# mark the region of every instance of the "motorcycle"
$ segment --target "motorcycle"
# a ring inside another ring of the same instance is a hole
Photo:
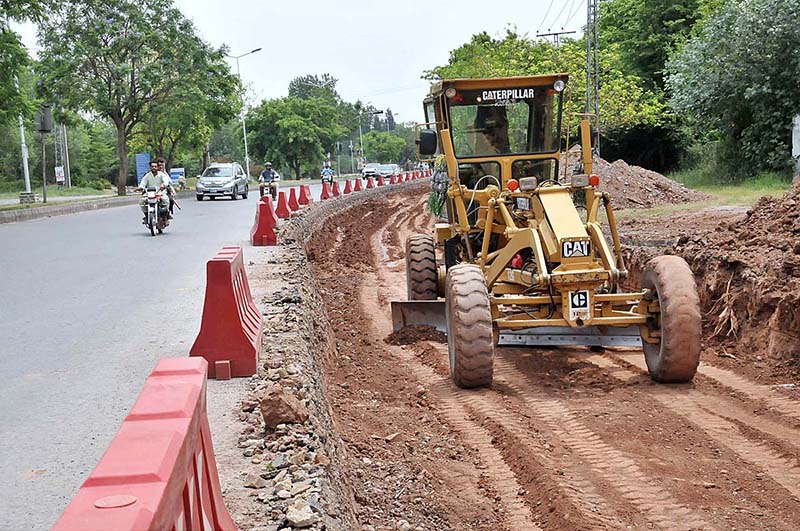
[[[159,209],[160,201],[163,193],[151,187],[146,189],[146,197],[147,213],[143,223],[148,227],[152,236],[156,236],[156,231],[161,235],[164,229],[169,225],[168,210],[163,210]]]
[[[329,183],[327,184],[332,184],[334,179],[334,172],[331,170],[327,171],[323,170],[321,174],[321,182],[322,184]]]
[[[269,193],[273,201],[277,201],[278,191],[278,181],[272,181],[268,183],[263,182],[259,183],[259,187],[260,197],[263,197],[265,194],[265,190],[268,186],[269,190]]]

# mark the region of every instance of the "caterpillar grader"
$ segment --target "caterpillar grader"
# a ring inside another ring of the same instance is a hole
[[[535,346],[581,345],[592,347],[642,347],[651,379],[660,382],[687,382],[693,378],[700,359],[701,317],[693,272],[680,256],[657,256],[645,266],[638,291],[623,289],[628,277],[610,195],[598,190],[599,177],[592,172],[591,120],[584,114],[580,120],[581,160],[573,171],[559,170],[567,159],[560,147],[570,128],[561,123],[568,74],[538,76],[488,79],[458,79],[435,82],[424,104],[426,123],[418,126],[417,146],[421,160],[440,160],[434,176],[434,195],[438,183],[443,208],[433,234],[415,234],[406,240],[407,301],[392,301],[393,328],[424,324],[446,329],[452,380],[462,389],[491,386],[496,345]]]

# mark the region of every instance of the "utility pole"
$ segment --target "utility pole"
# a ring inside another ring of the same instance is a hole
[[[564,35],[575,34],[577,31],[564,31],[562,27],[562,31],[555,32],[541,33],[537,33],[535,37],[553,37],[553,42],[556,47],[560,46],[560,36]]]
[[[66,125],[62,124],[62,127],[64,146],[65,174],[66,178],[66,184],[67,188],[71,188],[71,174],[69,157],[68,148],[68,143],[67,130]]]
[[[595,119],[594,150],[595,155],[599,157],[600,153],[600,132],[599,83],[598,40],[598,0],[587,0],[586,52],[587,57],[586,76],[586,104],[585,113],[588,115],[594,115]]]

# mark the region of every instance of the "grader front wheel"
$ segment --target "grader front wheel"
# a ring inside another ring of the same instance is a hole
[[[434,247],[434,239],[431,235],[415,234],[408,237],[406,241],[406,256],[407,294],[409,300],[435,300],[438,296],[438,273]]]
[[[698,367],[701,347],[701,314],[694,276],[685,260],[676,256],[658,256],[649,261],[644,271],[641,287],[648,290],[658,300],[660,311],[658,315],[653,315],[647,325],[648,330],[660,339],[657,343],[649,343],[643,340],[643,348],[646,362],[651,378],[657,382],[672,383],[688,382],[692,380]]]
[[[494,345],[490,304],[484,276],[480,267],[473,264],[459,264],[450,268],[447,274],[445,292],[448,346],[451,374],[454,383],[461,388],[473,388],[490,386],[492,382],[494,353]]]

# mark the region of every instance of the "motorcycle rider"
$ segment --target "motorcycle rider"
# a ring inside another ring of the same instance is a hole
[[[333,182],[334,170],[327,164],[325,164],[322,169],[321,174],[322,182]]]
[[[171,183],[171,179],[165,168],[165,159],[161,156],[156,159],[159,169],[159,173],[166,186],[167,194],[169,202],[169,206],[168,219],[173,219],[174,206],[175,202],[174,198],[175,194],[175,190]]]
[[[164,181],[162,176],[159,171],[159,163],[155,160],[150,161],[150,172],[144,176],[139,186],[144,192],[139,204],[144,215],[143,219],[143,223],[147,223],[147,188],[154,188],[162,192],[159,202],[158,212],[168,212],[169,208],[169,201],[166,192],[167,185]]]
[[[262,198],[264,195],[264,190],[265,186],[268,187],[271,183],[275,182],[276,183],[280,181],[280,175],[277,171],[273,170],[271,162],[266,162],[264,171],[262,171],[259,177],[259,181],[260,195]]]

